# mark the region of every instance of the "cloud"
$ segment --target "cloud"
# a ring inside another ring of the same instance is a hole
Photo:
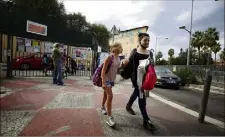
[[[213,1],[214,0],[210,1],[194,1],[193,8],[193,22],[195,22],[201,20],[206,17],[210,14],[216,10],[220,7],[223,7],[222,2],[218,1]],[[182,23],[185,25],[190,22],[191,16],[191,7],[187,10],[182,11],[179,15],[175,17],[177,22]],[[190,3],[191,5],[191,0]]]
[[[97,23],[102,22],[100,23],[105,24],[108,29],[111,29],[114,24],[118,27],[119,27],[123,30],[125,29],[129,29],[135,27],[143,26],[153,24],[157,15],[163,10],[162,3],[161,1],[72,1],[68,1],[64,0],[65,7],[67,12],[80,12],[84,15],[86,16],[87,20],[88,21],[92,23]],[[144,12],[145,13],[147,14],[144,14],[145,18],[142,18]],[[151,13],[147,11],[151,8]],[[145,16],[147,15],[148,17]],[[109,22],[111,21],[112,23]]]
[[[190,17],[190,11],[183,11],[181,14],[176,17],[176,21],[181,22],[183,22],[187,21]]]
[[[179,54],[180,48],[188,48],[189,42],[189,34],[183,30],[180,30],[179,27],[185,25],[188,29],[190,26],[191,1],[129,1],[86,1],[64,0],[65,7],[67,12],[80,12],[85,15],[88,22],[95,23],[99,23],[104,24],[110,31],[113,25],[122,30],[129,29],[135,27],[145,26],[145,25],[149,26],[148,32],[151,37],[150,48],[155,49],[156,40],[156,36],[167,37],[170,39],[166,40],[160,39],[158,43],[157,51],[162,51],[166,60],[168,56],[168,50],[172,47],[175,51],[175,55]],[[219,32],[220,30],[220,43],[224,45],[224,1],[222,0],[216,2],[213,0],[204,1],[196,0],[194,2],[193,27],[193,32],[197,30],[204,30],[210,27],[216,27]]]

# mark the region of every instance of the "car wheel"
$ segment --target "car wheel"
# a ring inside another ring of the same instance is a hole
[[[23,64],[19,67],[23,70],[28,70],[30,67],[30,65],[28,64]]]

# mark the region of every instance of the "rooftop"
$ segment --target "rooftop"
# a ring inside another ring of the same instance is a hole
[[[141,26],[143,27],[138,27],[134,28],[121,31],[119,32],[127,32],[133,30],[144,28],[147,28],[148,31],[148,26]]]

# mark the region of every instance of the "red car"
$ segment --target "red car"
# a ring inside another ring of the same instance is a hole
[[[13,60],[13,69],[20,69],[24,70],[33,69],[41,70],[42,68],[42,60],[43,60],[41,55],[39,54],[34,54],[30,55],[21,57],[18,57]]]

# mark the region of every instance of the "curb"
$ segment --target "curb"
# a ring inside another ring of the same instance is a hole
[[[210,92],[211,93],[220,94],[221,95],[225,95],[224,91],[225,90],[221,91],[217,89],[215,89],[211,87]],[[203,92],[203,88],[193,87],[195,86],[190,86],[185,88],[193,90],[200,92]]]

